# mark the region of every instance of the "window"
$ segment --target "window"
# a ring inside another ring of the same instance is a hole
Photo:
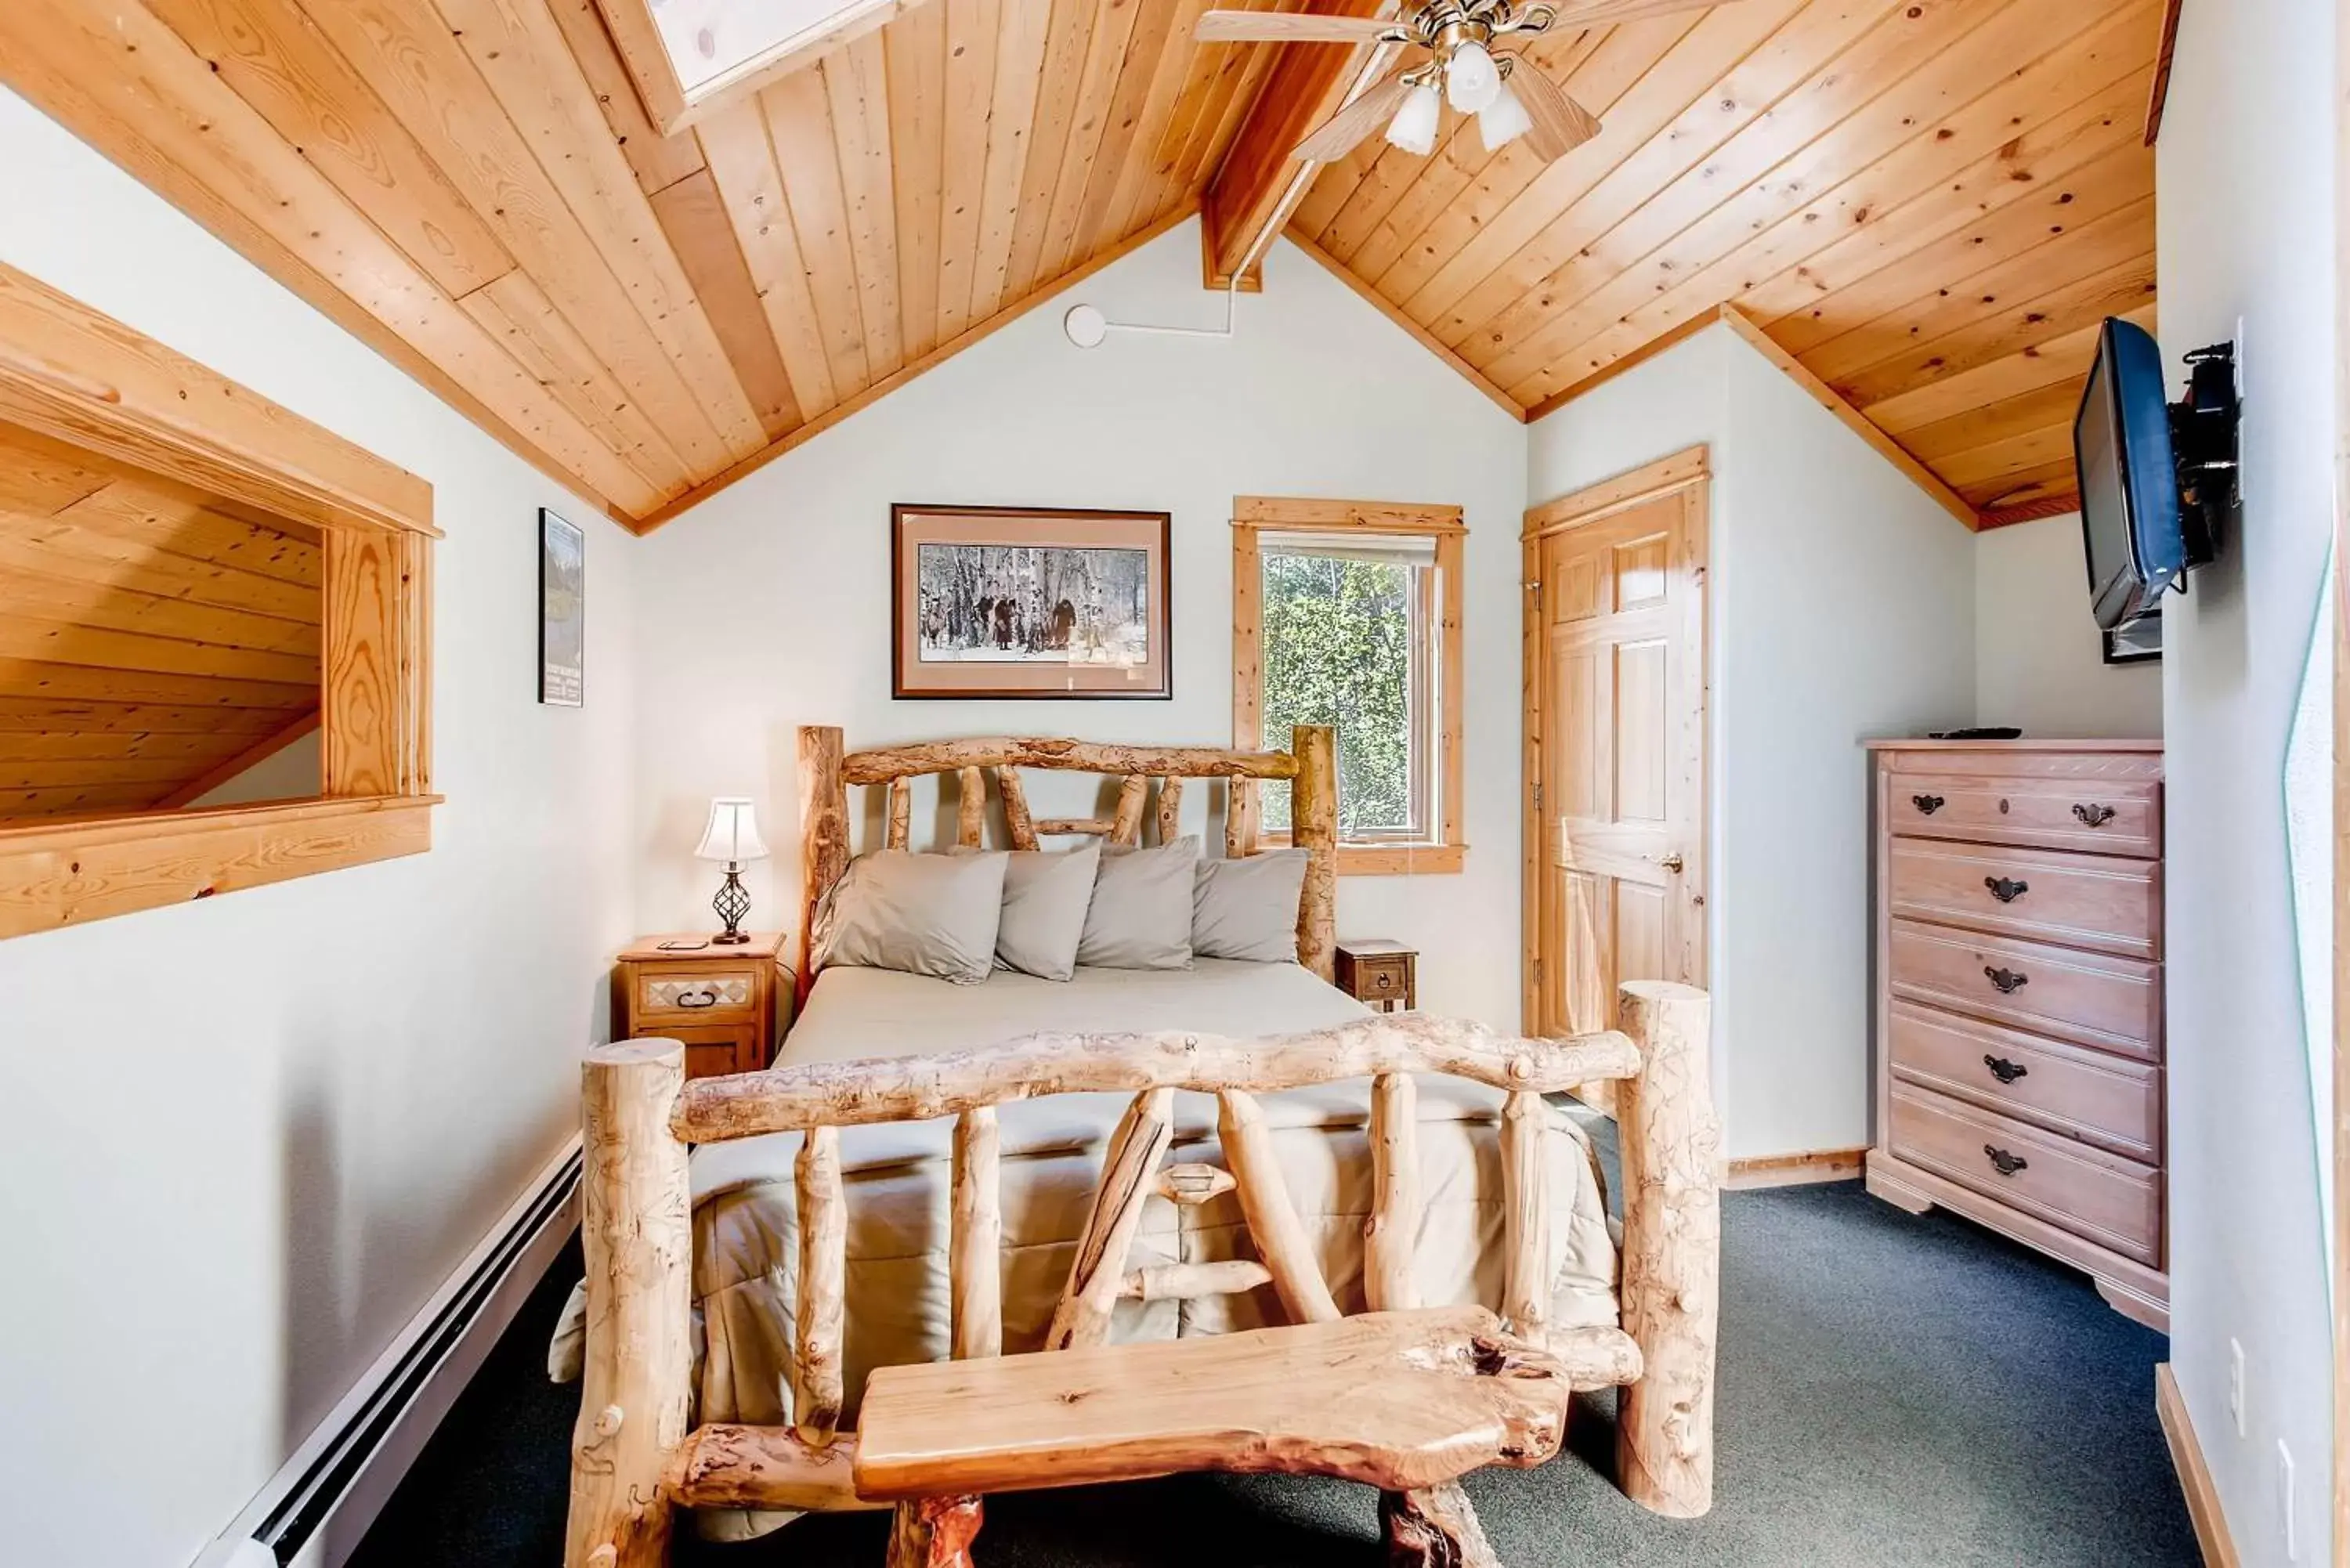
[[[1463,856],[1460,836],[1461,560],[1464,531],[1458,508],[1243,497],[1235,502],[1235,745],[1284,747],[1296,723],[1326,723],[1336,731],[1341,872],[1369,874],[1459,870]],[[1268,841],[1286,838],[1289,806],[1286,786],[1268,784],[1262,794],[1263,826]]]

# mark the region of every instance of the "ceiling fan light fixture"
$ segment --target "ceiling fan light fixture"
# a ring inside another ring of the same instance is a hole
[[[1531,117],[1514,92],[1504,84],[1491,101],[1477,116],[1482,141],[1488,153],[1497,152],[1505,145],[1528,132],[1533,127]]]
[[[1454,109],[1462,113],[1480,113],[1497,100],[1503,90],[1502,76],[1493,58],[1484,46],[1472,38],[1461,41],[1451,51],[1445,67],[1447,99]]]
[[[1385,139],[1399,149],[1421,157],[1432,153],[1442,111],[1438,92],[1433,84],[1424,81],[1415,84],[1399,107],[1385,132]]]

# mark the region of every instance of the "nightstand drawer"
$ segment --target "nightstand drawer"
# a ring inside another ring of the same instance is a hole
[[[1384,999],[1389,996],[1400,997],[1407,992],[1410,978],[1409,962],[1402,960],[1379,959],[1362,962],[1357,966],[1354,982],[1357,995],[1364,1000]]]
[[[726,964],[702,966],[663,966],[658,970],[640,970],[636,978],[635,1011],[639,1023],[653,1019],[695,1019],[712,1022],[743,1022],[754,1019],[758,1010],[760,974],[756,965]]]

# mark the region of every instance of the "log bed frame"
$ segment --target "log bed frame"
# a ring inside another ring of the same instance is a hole
[[[1255,1096],[1367,1076],[1375,1208],[1366,1225],[1366,1296],[1373,1313],[1415,1309],[1410,1251],[1419,1223],[1414,1076],[1450,1074],[1500,1090],[1506,1259],[1501,1317],[1580,1389],[1619,1386],[1616,1472],[1626,1495],[1659,1514],[1693,1518],[1711,1508],[1719,1222],[1706,993],[1661,981],[1622,985],[1617,1030],[1548,1041],[1500,1036],[1478,1024],[1412,1013],[1374,1016],[1326,1030],[1244,1041],[1194,1034],[1037,1034],[972,1051],[787,1067],[686,1083],[677,1043],[645,1039],[593,1049],[583,1068],[587,1327],[581,1409],[574,1437],[566,1568],[656,1568],[679,1506],[828,1511],[890,1506],[878,1485],[860,1492],[857,1434],[840,1431],[847,1227],[839,1140],[842,1127],[954,1116],[950,1267],[952,1356],[959,1361],[1002,1355],[997,1107],[1049,1094],[1124,1092],[1134,1097],[1115,1132],[1047,1343],[1050,1351],[1104,1345],[1116,1302],[1273,1288],[1293,1324],[1331,1324],[1342,1316],[1296,1217]],[[1255,852],[1257,783],[1292,780],[1296,843],[1311,856],[1298,921],[1299,961],[1327,979],[1332,960],[1336,802],[1333,734],[1300,726],[1288,753],[1095,745],[1063,740],[967,740],[844,754],[837,729],[799,732],[808,915],[847,868],[850,784],[888,786],[887,842],[908,846],[912,777],[953,771],[962,784],[957,837],[973,846],[984,836],[983,773],[993,771],[1015,848],[1058,831],[1139,842],[1149,778],[1159,778],[1158,828],[1173,838],[1184,778],[1228,780],[1227,854]],[[691,1400],[690,1145],[793,1131],[806,1135],[795,1170],[800,1235],[791,1427],[688,1426]],[[1617,1327],[1550,1328],[1544,1095],[1604,1080],[1617,1085],[1625,1210]],[[1149,1198],[1200,1203],[1235,1190],[1258,1261],[1128,1270],[1128,1249]],[[1018,779],[1023,766],[1123,774],[1114,815],[1098,821],[1033,821]],[[1216,1095],[1225,1167],[1167,1164],[1176,1090]],[[968,1560],[930,1553],[945,1500],[899,1501],[891,1563]],[[1425,1527],[1430,1511],[1467,1511],[1465,1496],[1399,1490],[1382,1511],[1400,1532]],[[1330,1470],[1290,1451],[1276,1463],[1259,1442],[1165,1467]]]

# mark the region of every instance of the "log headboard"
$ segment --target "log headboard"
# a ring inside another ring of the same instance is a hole
[[[812,986],[816,912],[847,868],[850,854],[849,786],[888,786],[887,845],[909,848],[914,778],[954,774],[958,782],[957,840],[962,846],[983,847],[986,819],[985,779],[994,774],[1012,849],[1036,849],[1041,836],[1097,835],[1112,843],[1139,844],[1152,779],[1158,780],[1156,820],[1161,842],[1176,838],[1185,780],[1220,778],[1228,781],[1224,854],[1236,858],[1257,853],[1259,831],[1258,785],[1266,779],[1292,782],[1292,843],[1309,853],[1297,929],[1297,961],[1325,981],[1334,978],[1336,802],[1335,731],[1326,726],[1297,726],[1290,751],[1249,752],[1201,747],[1149,747],[1051,738],[993,738],[935,742],[847,753],[839,727],[805,726],[798,731],[800,809],[805,888],[800,933],[799,984]],[[1113,815],[1106,818],[1036,819],[1030,812],[1019,771],[1026,767],[1123,777]]]

